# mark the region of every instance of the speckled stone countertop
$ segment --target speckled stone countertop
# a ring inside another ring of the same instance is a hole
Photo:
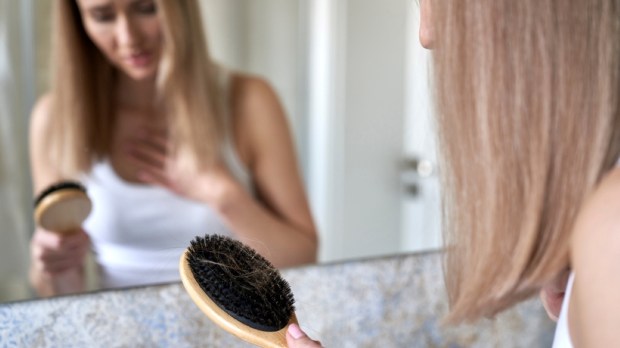
[[[290,283],[296,299],[297,315],[301,326],[313,337],[321,340],[328,347],[551,347],[554,324],[548,319],[536,298],[502,314],[495,319],[482,321],[473,326],[444,327],[439,324],[447,310],[439,254],[433,252],[359,261],[320,265],[286,270],[282,274]],[[6,304],[0,306],[0,347],[250,347],[248,345],[214,325],[192,302],[180,283],[155,286]]]

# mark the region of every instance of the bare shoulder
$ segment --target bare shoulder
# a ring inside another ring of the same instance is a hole
[[[251,167],[255,167],[264,153],[271,153],[273,148],[290,146],[292,142],[287,118],[284,109],[276,92],[269,82],[260,77],[244,74],[234,74],[231,83],[231,101],[232,121],[237,149],[243,161]]]
[[[593,347],[607,347],[616,345],[619,338],[617,324],[620,320],[620,279],[618,275],[618,266],[620,262],[620,168],[615,168],[604,177],[596,189],[585,202],[578,216],[571,240],[570,247],[571,264],[576,276],[570,301],[569,324],[572,339],[576,346]]]
[[[243,115],[249,113],[253,115],[271,115],[282,112],[279,99],[274,89],[268,81],[261,77],[247,74],[235,73],[232,77],[232,100],[233,107],[239,114]]]
[[[33,141],[44,135],[47,127],[50,121],[52,104],[52,97],[51,93],[46,93],[40,97],[37,101],[34,106],[31,114],[30,125],[30,131],[31,141]]]
[[[578,217],[571,243],[571,251],[576,256],[596,257],[599,258],[609,255],[612,257],[620,255],[620,168],[617,167],[605,175],[596,189],[585,202]]]

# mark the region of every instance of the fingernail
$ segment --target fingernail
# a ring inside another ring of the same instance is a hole
[[[298,339],[305,337],[306,335],[300,328],[297,324],[290,324],[288,328],[288,332],[293,338]]]

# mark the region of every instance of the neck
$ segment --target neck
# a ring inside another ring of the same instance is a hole
[[[118,74],[116,98],[119,104],[142,109],[152,108],[154,104],[156,96],[156,92],[155,75],[154,77],[142,80],[135,80],[123,73]]]

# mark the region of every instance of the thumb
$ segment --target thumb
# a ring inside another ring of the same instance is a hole
[[[310,339],[301,329],[297,324],[292,324],[288,327],[286,336],[287,344],[289,348],[322,348],[320,342]]]

